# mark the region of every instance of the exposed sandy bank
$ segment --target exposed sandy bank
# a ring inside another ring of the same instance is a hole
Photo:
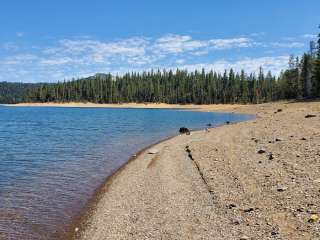
[[[195,109],[205,111],[229,111],[235,110],[244,105],[230,104],[223,104],[201,105],[188,104],[186,105],[177,104],[155,103],[134,103],[112,104],[107,104],[85,103],[72,102],[68,103],[54,103],[48,102],[50,103],[30,103],[8,104],[3,104],[4,106],[23,107],[68,107],[91,108],[132,108],[155,109]]]
[[[218,127],[207,132],[203,131],[193,132],[190,136],[182,135],[160,143],[151,148],[154,154],[149,154],[150,149],[142,152],[135,160],[130,162],[105,185],[98,201],[89,218],[85,219],[75,235],[75,239],[101,240],[106,239],[288,239],[320,239],[320,225],[318,221],[312,222],[310,218],[320,214],[320,102],[312,103],[283,103],[256,105],[241,107],[233,106],[232,110],[244,113],[256,113],[258,118],[252,121]],[[316,117],[304,118],[308,114],[315,114]],[[191,157],[186,150],[186,146],[189,146]],[[266,151],[259,155],[258,150]]]

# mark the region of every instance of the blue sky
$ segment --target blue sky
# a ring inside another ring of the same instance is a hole
[[[57,0],[53,1],[33,0],[2,0],[0,6],[0,21],[1,25],[0,44],[0,81],[50,82],[92,75],[98,72],[108,72],[121,74],[127,71],[141,71],[153,68],[170,69],[181,68],[190,70],[203,68],[219,71],[231,68],[238,70],[243,68],[250,72],[256,71],[260,66],[277,74],[286,67],[289,54],[298,55],[308,50],[309,41],[315,38],[318,31],[317,27],[320,22],[320,0],[270,0],[266,1],[248,0],[200,0],[196,1],[168,0],[157,1],[145,0],[119,0],[115,1],[91,0]]]

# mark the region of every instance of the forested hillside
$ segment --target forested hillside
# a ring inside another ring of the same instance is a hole
[[[15,103],[29,101],[29,99],[28,94],[37,90],[41,85],[39,84],[16,83],[3,82],[0,82],[0,103]]]
[[[200,71],[188,72],[186,70],[164,71],[156,70],[148,72],[138,73],[128,73],[122,76],[113,76],[110,74],[98,74],[92,77],[60,83],[50,84],[43,84],[38,87],[31,85],[2,83],[0,86],[0,101],[10,103],[23,101],[36,102],[64,102],[77,101],[75,102],[87,101],[97,103],[149,102],[158,102],[188,104],[189,103],[202,104],[225,103],[259,103],[285,99],[320,98],[320,33],[315,53],[307,53],[300,57],[291,57],[289,61],[289,67],[277,77],[273,76],[270,72],[264,73],[262,67],[257,74],[246,73],[245,71],[237,73],[232,70],[222,73]]]

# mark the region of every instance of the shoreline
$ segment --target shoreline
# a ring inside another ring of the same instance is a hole
[[[240,113],[251,114],[256,113],[257,119],[210,129],[210,132],[194,131],[191,136],[179,135],[146,147],[108,178],[96,193],[84,211],[90,209],[70,228],[69,239],[129,239],[139,239],[152,233],[151,239],[174,235],[179,239],[195,236],[221,236],[216,239],[231,239],[247,235],[256,236],[260,239],[268,239],[269,234],[281,235],[286,239],[308,239],[316,234],[316,225],[310,225],[308,219],[311,213],[320,213],[313,206],[319,206],[319,197],[314,197],[315,191],[309,191],[308,197],[300,197],[300,192],[308,191],[308,186],[313,186],[319,173],[319,163],[302,158],[293,159],[295,155],[300,156],[311,147],[314,151],[310,153],[313,159],[320,159],[316,149],[320,134],[319,128],[320,106],[319,102],[311,103],[294,103],[283,102],[242,107],[233,110]],[[256,151],[262,147],[272,150],[274,159],[266,162],[264,154],[258,156]],[[306,205],[306,199],[310,210],[290,215],[291,209]],[[185,161],[185,144],[191,147],[193,161]],[[185,214],[197,214],[199,219],[195,223],[193,217],[185,219]],[[298,165],[300,170],[296,173],[285,166]],[[155,147],[160,151],[152,156],[146,152]],[[206,230],[192,232],[186,230],[197,226]],[[310,120],[304,117],[311,112],[317,116]],[[191,176],[190,183],[199,187],[189,189],[187,182]],[[226,205],[232,203],[232,210],[224,210]],[[237,224],[231,224],[229,218],[236,218]],[[274,178],[263,180],[266,173]],[[258,213],[246,214],[247,208]],[[270,141],[270,137],[274,139],[280,137],[279,142]],[[157,223],[158,215],[165,225]],[[281,197],[281,191],[285,191],[286,198]],[[175,199],[166,204],[167,197]],[[198,191],[195,196],[187,191]],[[296,184],[299,190],[295,190],[292,184]],[[280,203],[289,207],[282,209]],[[212,216],[208,219],[203,217],[207,214]],[[306,140],[302,141],[302,136],[307,136]],[[179,228],[174,227],[178,220]],[[172,211],[165,210],[174,206]],[[80,230],[75,234],[76,226]],[[200,179],[200,172],[205,182]],[[195,169],[194,163],[198,168],[199,172]],[[142,179],[147,178],[148,184]],[[212,206],[212,196],[215,202]],[[239,184],[242,190],[237,189]],[[197,203],[189,209],[190,205]],[[180,175],[184,181],[180,181]],[[235,173],[237,177],[232,177]]]
[[[76,215],[70,224],[67,228],[66,234],[62,235],[63,239],[70,240],[76,240],[77,232],[74,232],[76,228],[82,229],[86,229],[87,222],[93,214],[93,212],[99,201],[103,196],[103,195],[107,193],[109,187],[112,183],[112,180],[118,176],[131,162],[135,160],[141,155],[153,147],[159,144],[174,138],[179,135],[175,135],[158,141],[155,143],[147,146],[138,151],[134,154],[128,158],[128,159],[125,163],[115,170],[108,176],[103,181],[94,191],[94,192],[84,207],[77,216]]]
[[[180,134],[175,134],[175,135],[165,138],[143,148],[128,158],[128,159],[124,164],[114,171],[111,175],[107,176],[103,182],[97,187],[92,195],[84,207],[74,218],[69,225],[65,234],[63,234],[63,239],[72,240],[77,239],[77,231],[75,231],[76,227],[80,231],[86,228],[87,223],[90,218],[95,213],[93,213],[96,207],[103,195],[107,193],[109,187],[112,183],[113,179],[117,177],[131,162],[138,159],[140,155],[158,145],[171,139],[177,138]],[[177,109],[195,111],[207,111],[214,112],[218,109],[223,112],[227,112],[231,107],[234,108],[246,105],[233,105],[229,104],[209,105],[186,105],[154,103],[148,104],[142,104],[131,103],[127,104],[103,104],[98,108],[122,108],[145,109]],[[92,104],[86,105],[86,103],[75,104],[71,103],[63,104],[34,104],[32,103],[27,105],[23,104],[12,105],[10,104],[5,106],[24,107],[64,107],[68,108],[71,107],[90,108],[100,104]],[[217,126],[212,127],[208,127],[208,129],[213,129],[227,124],[225,123]],[[191,132],[193,133],[202,131],[205,129],[196,129]],[[232,112],[238,114],[244,114],[249,115],[248,113],[240,112]],[[257,117],[256,115],[251,113],[250,115]],[[255,119],[246,120],[246,121],[251,121]],[[240,122],[236,122],[231,124],[236,124]],[[226,108],[222,107],[226,106]]]
[[[146,146],[137,152],[135,157],[131,156],[124,164],[114,171],[111,175],[106,177],[100,185],[96,188],[83,209],[81,209],[79,213],[73,217],[71,222],[65,227],[66,231],[63,233],[59,232],[53,236],[55,238],[74,239],[74,231],[75,227],[79,226],[83,226],[83,222],[85,222],[90,217],[95,206],[104,193],[106,192],[108,187],[116,176],[126,168],[129,163],[137,158],[144,152],[156,145],[173,138],[178,137],[178,133],[176,135],[160,140],[155,143],[151,145]],[[66,104],[32,104],[0,104],[1,105],[11,107],[46,107],[85,108],[122,108],[145,109],[177,109],[191,111],[214,111],[218,109],[224,112],[228,110],[228,108],[234,108],[236,105],[193,105],[150,104],[137,104],[133,103],[127,104],[114,104],[110,105],[90,104],[80,104],[76,103]],[[193,131],[202,131],[197,129]]]
[[[78,234],[82,231],[87,228],[88,220],[92,217],[97,206],[104,194],[107,194],[109,188],[113,181],[113,179],[117,177],[121,172],[125,171],[126,167],[132,162],[138,159],[141,155],[155,147],[160,144],[178,137],[182,134],[176,134],[174,135],[158,141],[141,149],[131,156],[128,159],[124,164],[114,171],[111,175],[107,176],[103,182],[97,187],[92,195],[89,199],[85,206],[80,212],[74,219],[67,228],[66,234],[64,234],[63,239],[70,240],[74,240],[78,239],[79,235]],[[195,133],[203,132],[205,129],[195,129],[190,132]],[[220,127],[228,124],[224,123],[217,126],[209,127],[206,129],[212,129]],[[256,118],[248,120],[244,122],[252,121]],[[230,124],[237,124],[241,122],[235,122]],[[242,112],[236,114],[247,114]],[[188,110],[196,110],[194,109],[185,109]],[[80,229],[76,232],[75,229]]]
[[[200,105],[192,104],[178,104],[156,103],[130,103],[108,104],[100,104],[88,102],[86,103],[76,102],[62,103],[58,103],[51,102],[47,103],[29,103],[7,104],[0,104],[0,106],[13,107],[44,107],[79,108],[112,108],[147,109],[176,109],[189,110],[202,111],[233,112],[234,110],[250,105],[240,104],[204,104]]]

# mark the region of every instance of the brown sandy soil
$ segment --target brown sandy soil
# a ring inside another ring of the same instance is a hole
[[[79,225],[74,237],[76,239],[100,240],[105,239],[285,239],[289,240],[320,239],[320,224],[315,215],[320,215],[320,102],[306,103],[282,103],[235,107],[234,111],[257,114],[257,118],[251,121],[228,125],[204,131],[193,132],[189,135],[181,135],[153,146],[151,150],[147,149],[115,175],[103,188],[99,200],[88,217]],[[308,114],[315,114],[316,117],[304,118]],[[309,219],[314,214],[315,222]],[[258,150],[266,151],[259,155]],[[186,150],[189,145],[190,155]]]

